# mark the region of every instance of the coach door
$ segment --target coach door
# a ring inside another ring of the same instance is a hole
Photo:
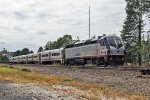
[[[39,53],[38,57],[39,55],[39,64],[41,64],[41,54]]]
[[[51,59],[51,52],[49,52],[49,59]]]

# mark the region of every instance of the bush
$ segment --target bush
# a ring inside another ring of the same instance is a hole
[[[5,56],[0,56],[0,62],[8,62],[9,61],[7,57]]]

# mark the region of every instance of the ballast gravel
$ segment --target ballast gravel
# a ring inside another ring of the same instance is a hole
[[[68,66],[70,67],[60,66],[56,66],[32,65],[20,65],[19,64],[20,68],[25,68],[31,70],[31,71],[45,74],[52,75],[57,75],[70,77],[74,79],[84,81],[97,83],[106,85],[106,86],[117,90],[121,90],[120,89],[126,92],[127,94],[132,95],[139,95],[148,97],[150,100],[150,75],[145,76],[141,75],[141,73],[137,70],[120,70],[116,68],[105,69],[103,68],[91,68],[84,66],[86,67],[74,67]]]
[[[0,100],[81,100],[78,97],[72,94],[64,94],[63,91],[59,90],[55,91],[57,90],[48,90],[45,88],[31,84],[24,84],[10,83],[6,81],[4,82],[5,81],[0,81]]]

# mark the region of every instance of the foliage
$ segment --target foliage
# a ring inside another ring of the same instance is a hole
[[[137,57],[138,54],[139,60],[139,65],[141,62],[141,47],[142,49],[141,35],[143,31],[142,31],[144,27],[143,15],[144,16],[146,15],[149,10],[150,1],[146,0],[125,0],[127,4],[126,7],[126,11],[127,15],[125,20],[124,23],[123,28],[121,32],[122,33],[121,36],[125,44],[126,50],[126,61],[129,62],[134,62]]]
[[[8,62],[8,58],[5,56],[0,56],[0,62]]]
[[[43,47],[39,47],[38,52],[39,52],[43,51]]]
[[[144,41],[146,40],[142,41],[142,50],[141,48],[142,52],[141,50],[143,57],[143,61],[146,62],[150,62],[150,42],[148,41]]]
[[[52,41],[48,41],[46,45],[45,46],[45,50],[49,50],[56,49],[63,47],[64,47],[72,42],[72,36],[70,35],[66,35],[68,34],[64,35],[64,36],[57,39],[57,41],[53,41],[52,43]],[[21,50],[17,50],[17,51],[13,53],[13,57],[16,56],[24,55],[32,53],[34,53],[31,49],[31,51],[27,48],[25,48]],[[39,47],[38,52],[40,52],[44,49],[42,47]],[[78,36],[77,41],[80,41]]]
[[[24,48],[23,50],[22,48],[21,55],[25,55],[29,53],[29,49],[28,48]]]
[[[72,40],[72,36],[70,35],[64,35],[64,36],[57,39],[57,41],[53,41],[52,43],[52,41],[48,41],[46,45],[45,46],[45,50],[49,50],[56,49],[63,47],[64,47],[69,44],[70,44]]]
[[[34,53],[32,50],[28,53],[30,54]]]
[[[4,47],[2,52],[4,53],[7,53],[7,51]]]
[[[13,53],[13,57],[16,56],[24,55],[32,53],[34,53],[31,49],[31,52],[28,48],[24,48],[21,50],[17,50],[17,51]]]
[[[19,50],[18,50],[12,54],[14,55],[12,56],[17,56],[21,55],[21,51]]]

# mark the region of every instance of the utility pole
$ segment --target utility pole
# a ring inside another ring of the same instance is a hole
[[[90,32],[91,31],[90,27],[91,29],[90,22],[90,4],[89,6],[89,40],[91,37],[90,38],[91,33]]]

